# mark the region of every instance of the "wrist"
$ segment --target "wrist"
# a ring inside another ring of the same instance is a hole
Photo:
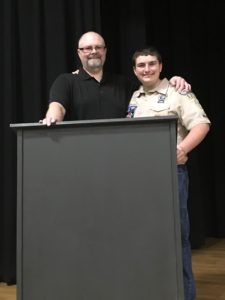
[[[179,144],[178,146],[177,144],[177,149],[181,151],[186,155],[187,155],[188,151],[186,151],[186,150],[183,146]]]

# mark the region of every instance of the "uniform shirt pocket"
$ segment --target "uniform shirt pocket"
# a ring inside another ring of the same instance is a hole
[[[167,102],[159,102],[155,101],[149,104],[150,111],[151,110],[157,113],[163,113],[163,115],[166,114],[168,114],[170,107],[169,103]]]

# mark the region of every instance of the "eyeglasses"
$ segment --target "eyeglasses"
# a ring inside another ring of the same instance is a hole
[[[90,53],[94,50],[99,52],[104,50],[106,47],[104,46],[99,46],[91,47],[93,46],[89,46],[87,47],[77,48],[82,51],[83,51],[83,52],[88,54],[89,53]]]

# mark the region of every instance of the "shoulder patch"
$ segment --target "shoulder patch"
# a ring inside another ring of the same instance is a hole
[[[182,90],[182,91],[178,93],[181,95],[183,95],[188,97],[189,98],[195,98],[195,97],[194,93],[190,91]]]

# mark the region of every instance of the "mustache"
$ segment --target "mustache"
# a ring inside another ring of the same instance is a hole
[[[92,54],[87,58],[90,59],[101,59],[101,56],[97,54]]]

